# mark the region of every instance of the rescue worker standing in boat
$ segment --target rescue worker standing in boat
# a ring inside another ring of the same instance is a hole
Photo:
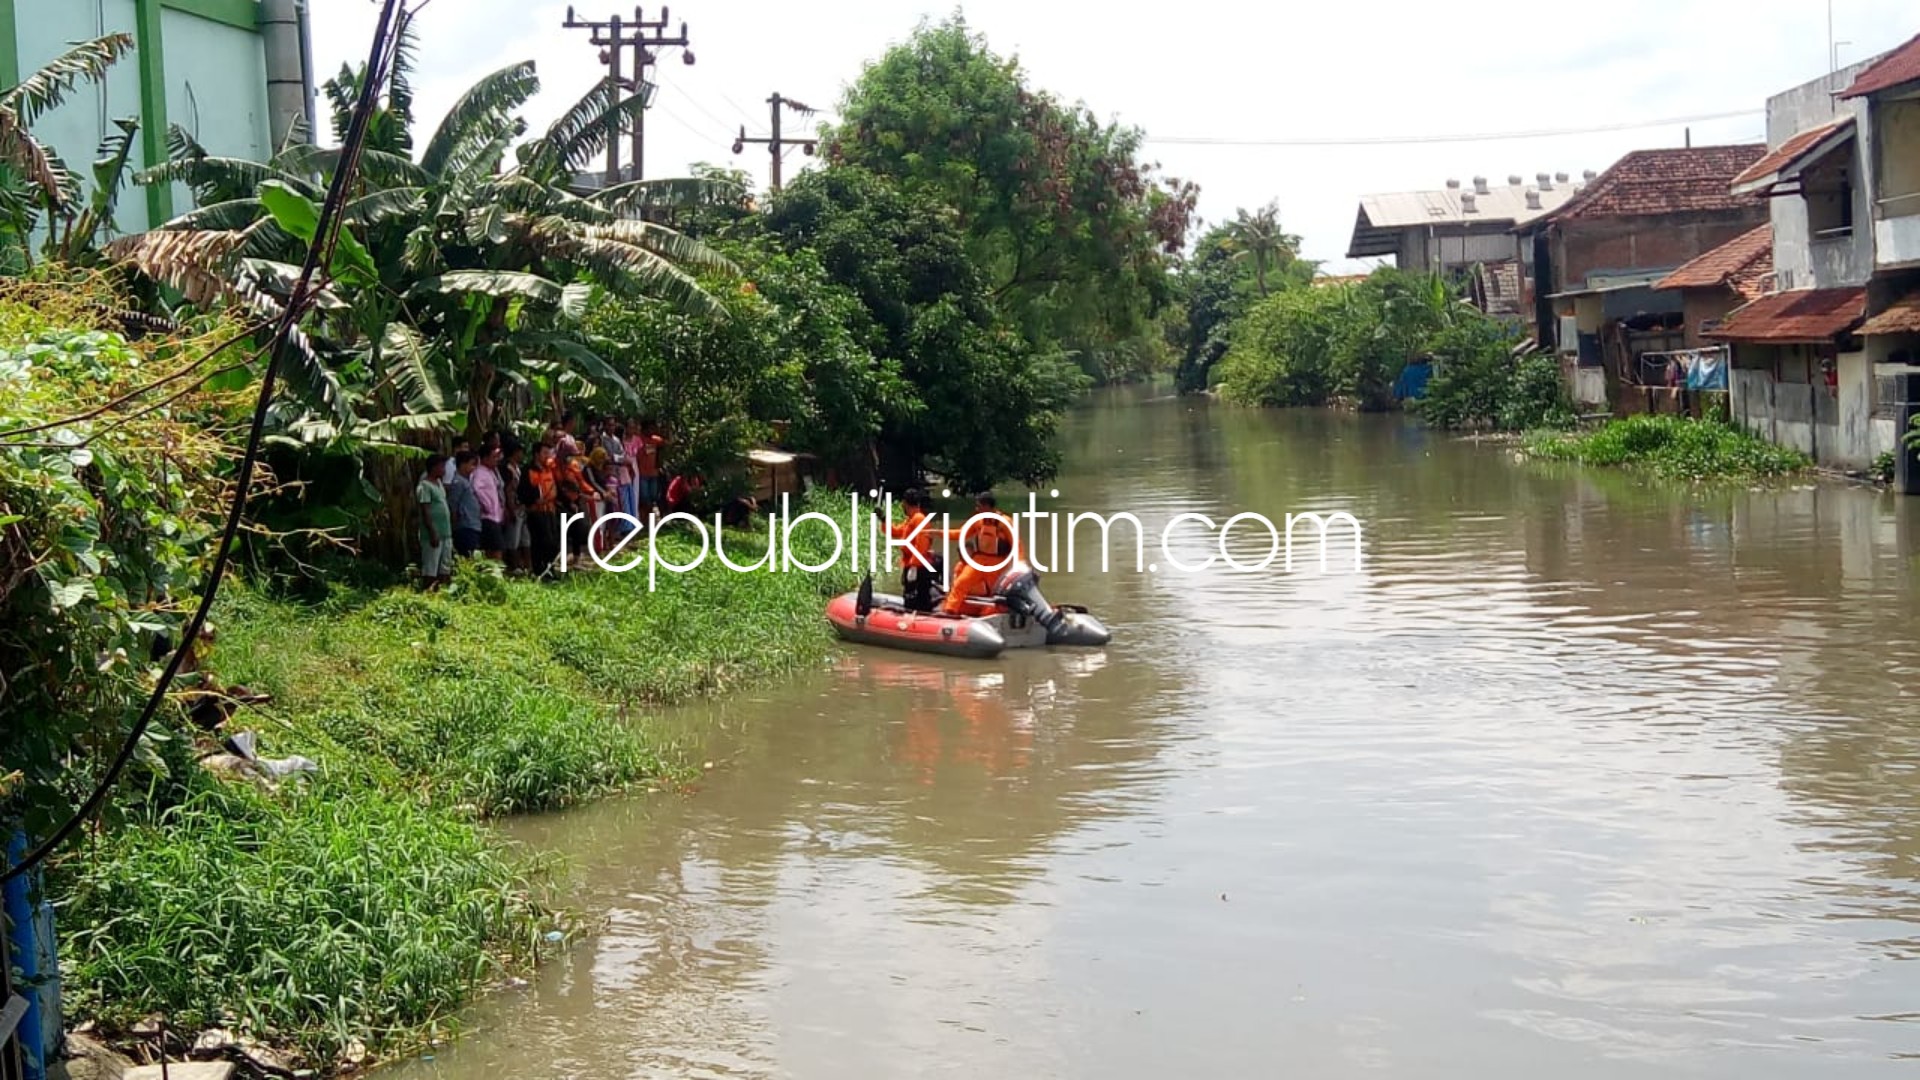
[[[933,549],[933,539],[940,531],[933,528],[929,514],[930,500],[925,489],[915,488],[907,491],[901,500],[906,514],[902,523],[888,525],[892,539],[909,542],[912,551],[905,556],[902,571],[902,597],[904,605],[909,611],[932,612],[936,607],[936,586],[940,579],[940,557]]]
[[[971,561],[961,560],[941,606],[941,612],[952,615],[966,615],[968,598],[991,598],[1003,573],[1017,561],[1016,528],[1011,518],[998,510],[996,497],[990,492],[983,492],[975,496],[975,520],[950,534],[970,553]]]

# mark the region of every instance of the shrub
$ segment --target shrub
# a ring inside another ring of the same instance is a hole
[[[549,916],[522,884],[526,870],[474,825],[401,796],[322,777],[308,790],[296,784],[273,794],[199,775],[186,802],[106,834],[79,858],[63,861],[55,885],[63,895],[64,968],[70,1008],[114,1028],[156,1011],[186,1033],[215,1026],[293,1046],[324,1063],[356,1039],[376,1053],[402,1048],[410,1031],[443,1018],[503,968],[533,959]]]
[[[1575,461],[1585,464],[1642,467],[1661,477],[1681,479],[1733,479],[1784,475],[1805,468],[1810,463],[1804,455],[1763,441],[1749,434],[1714,421],[1664,416],[1641,415],[1611,422],[1596,431],[1580,434],[1543,434],[1528,441],[1528,452],[1542,458]]]

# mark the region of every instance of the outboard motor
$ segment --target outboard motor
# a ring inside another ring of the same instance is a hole
[[[1002,576],[997,589],[999,597],[1014,615],[1032,619],[1046,630],[1048,644],[1096,646],[1108,644],[1111,633],[1099,622],[1083,612],[1056,608],[1048,603],[1038,589],[1038,573],[1023,560],[1014,563]]]

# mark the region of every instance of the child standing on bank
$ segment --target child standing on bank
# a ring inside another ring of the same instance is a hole
[[[433,454],[428,459],[414,494],[422,518],[419,538],[421,547],[420,575],[423,586],[430,590],[450,580],[452,571],[453,545],[450,508],[444,485],[445,467],[449,459],[447,455]]]

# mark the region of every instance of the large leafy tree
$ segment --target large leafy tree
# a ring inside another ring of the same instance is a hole
[[[882,472],[890,483],[903,483],[931,470],[957,484],[980,488],[1008,477],[1038,483],[1057,467],[1052,439],[1060,412],[1084,383],[1077,369],[1061,355],[1039,354],[999,317],[985,276],[971,258],[966,236],[951,209],[926,194],[906,191],[863,170],[836,165],[804,175],[771,203],[766,228],[790,250],[811,249],[830,280],[859,299],[858,337],[881,363],[896,367],[913,394],[888,411],[881,431]]]
[[[904,407],[908,392],[894,360],[874,357],[859,334],[868,319],[856,295],[830,279],[811,250],[785,251],[766,237],[722,246],[752,279],[751,284],[713,281],[713,291],[730,313],[725,321],[706,320],[654,299],[631,300],[598,293],[589,308],[585,326],[605,344],[607,358],[643,400],[643,411],[669,433],[668,464],[712,477],[726,474],[750,444],[777,439],[787,448],[813,454],[830,465],[845,466],[868,454],[886,419]]]
[[[1154,168],[1138,161],[1141,134],[1031,88],[1017,61],[999,57],[957,16],[937,25],[922,25],[911,38],[868,67],[841,104],[842,121],[826,140],[829,160],[855,165],[953,207],[968,250],[995,298],[1032,341],[1081,348],[1106,346],[1141,332],[1144,322],[1167,301],[1168,260],[1183,249],[1197,190],[1192,185],[1156,179]]]

